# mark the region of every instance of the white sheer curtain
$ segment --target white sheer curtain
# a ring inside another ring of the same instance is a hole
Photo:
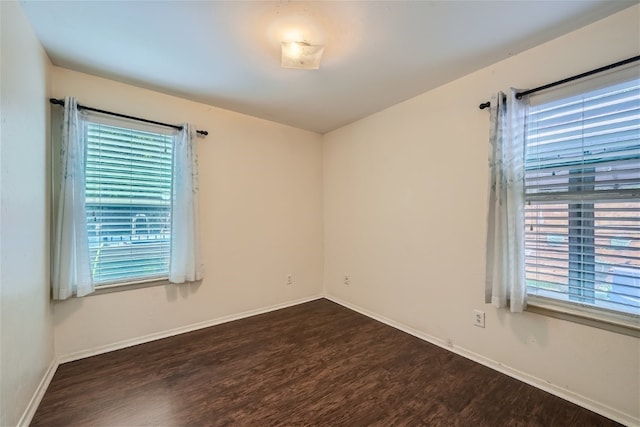
[[[196,281],[203,278],[200,249],[198,164],[195,133],[191,125],[185,124],[177,136],[173,154],[173,181],[171,233],[172,242],[169,275],[169,281],[173,283],[180,283]]]
[[[53,251],[54,253],[52,269],[52,287],[54,299],[66,299],[72,296],[83,296],[95,291],[91,275],[85,209],[85,174],[86,152],[85,133],[83,129],[83,122],[78,111],[76,98],[66,97],[65,102],[61,138],[60,157],[61,177]]]
[[[526,295],[524,245],[524,162],[526,101],[516,100],[517,89],[512,89],[505,105],[504,94],[500,93],[491,99],[491,128],[490,135],[491,153],[489,161],[490,167],[490,185],[487,242],[485,301],[497,307],[509,307],[512,312],[521,312],[526,305]]]

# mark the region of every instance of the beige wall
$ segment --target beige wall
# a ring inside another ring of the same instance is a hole
[[[168,285],[93,296],[54,303],[56,354],[65,357],[74,353],[78,354],[174,329],[319,295],[322,291],[322,152],[320,135],[206,105],[60,68],[53,67],[52,90],[55,97],[76,96],[81,104],[171,123],[189,122],[209,131],[209,136],[198,142],[200,177],[203,256],[206,277],[200,285]],[[287,274],[293,274],[294,285],[286,286]]]
[[[457,351],[506,370],[622,420],[640,422],[640,343],[639,339],[530,313],[514,314],[484,304],[485,231],[488,187],[488,111],[478,110],[478,104],[489,99],[493,92],[513,87],[528,88],[636,55],[640,52],[639,9],[638,5],[570,34],[530,50],[325,135],[324,152],[325,289],[328,295],[407,327],[444,345],[450,339]],[[486,329],[472,327],[472,309],[486,310]],[[343,275],[350,275],[350,286],[343,285]]]
[[[0,192],[1,196],[0,219],[0,405],[0,426],[16,425],[19,421],[54,359],[51,308],[49,301],[49,233],[48,149],[49,107],[48,102],[50,62],[40,45],[17,2],[3,0],[0,4],[1,24],[1,59],[0,154],[1,162]]]

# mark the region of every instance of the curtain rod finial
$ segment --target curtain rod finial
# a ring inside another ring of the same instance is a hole
[[[489,101],[482,103],[479,105],[479,109],[484,109],[489,108],[491,104],[490,101]]]

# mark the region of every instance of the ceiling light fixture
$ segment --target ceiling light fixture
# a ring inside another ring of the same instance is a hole
[[[282,51],[281,64],[282,68],[288,68],[312,70],[319,69],[321,58],[324,51],[324,46],[320,45],[312,45],[307,42],[293,41],[295,42],[282,42],[281,47]]]

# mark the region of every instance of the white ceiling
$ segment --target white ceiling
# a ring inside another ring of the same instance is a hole
[[[304,2],[270,1],[39,1],[23,0],[22,5],[42,44],[55,65],[143,87],[321,133],[332,130],[469,73],[638,3],[634,0],[478,1],[326,1]],[[320,70],[306,71],[280,68],[280,42],[292,32],[299,32],[299,39],[326,46]]]

